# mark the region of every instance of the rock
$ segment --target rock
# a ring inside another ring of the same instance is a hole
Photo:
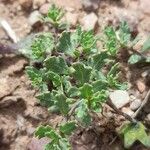
[[[94,30],[98,22],[98,18],[95,13],[93,13],[93,12],[83,17],[80,21],[81,25],[83,25],[83,27],[85,30],[89,30],[93,29]]]
[[[66,16],[66,20],[70,25],[75,26],[77,24],[78,18],[78,14],[69,12],[67,12],[65,18]]]
[[[144,12],[146,14],[150,15],[150,0],[140,0],[140,7],[143,13]]]
[[[36,129],[37,128],[31,127],[27,128],[26,131],[28,136],[32,136],[34,133]]]
[[[23,9],[27,10],[31,8],[32,6],[32,0],[19,0],[19,3]]]
[[[135,100],[137,98],[133,95],[130,95],[130,98],[131,102]]]
[[[140,99],[137,99],[133,101],[130,105],[130,109],[134,111],[138,109],[140,107],[141,103],[142,103]]]
[[[51,5],[50,3],[46,3],[44,4],[40,7],[39,12],[44,15],[46,15],[47,14],[49,9]]]
[[[33,0],[33,8],[36,9],[40,7],[45,3],[46,3],[46,0]]]
[[[83,7],[86,11],[97,10],[99,6],[100,2],[100,0],[82,0],[82,3]]]
[[[48,144],[50,141],[50,139],[45,137],[40,139],[35,138],[34,137],[28,145],[27,148],[29,150],[43,150],[46,144]]]
[[[122,107],[122,112],[123,112],[129,115],[130,116],[131,116],[135,113],[129,108],[124,107],[123,109]]]
[[[33,26],[38,23],[40,22],[41,13],[40,15],[39,11],[33,11],[30,15],[28,19],[29,24],[32,26]]]
[[[130,98],[128,92],[126,91],[121,90],[117,90],[111,93],[110,94],[109,96],[111,101],[117,108],[121,108],[130,102]]]
[[[137,80],[136,84],[139,92],[142,93],[146,90],[146,87],[143,81],[139,80]]]

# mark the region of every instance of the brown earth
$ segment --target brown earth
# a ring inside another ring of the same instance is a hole
[[[0,150],[26,150],[33,135],[35,128],[40,124],[50,124],[54,126],[61,120],[61,116],[53,115],[49,114],[46,108],[40,106],[35,97],[37,91],[33,89],[30,82],[27,77],[24,70],[29,63],[27,59],[21,56],[12,55],[0,56]],[[98,17],[98,25],[97,31],[100,32],[103,27],[108,24],[112,24],[117,26],[118,22],[123,18],[128,21],[131,28],[133,32],[137,33],[145,37],[150,34],[150,4],[149,0],[144,0],[143,3],[139,0],[94,0],[93,3],[94,5],[90,11],[94,11]],[[118,127],[124,119],[117,115],[113,115],[110,110],[110,108],[106,108],[106,112],[107,118],[103,118],[99,121],[100,123],[99,132],[98,136],[94,131],[89,129],[85,131],[79,130],[75,134],[71,139],[74,150],[124,150],[121,142],[115,133],[116,127]],[[18,37],[21,39],[32,32],[37,30],[28,23],[28,18],[34,7],[37,11],[46,1],[40,0],[43,1],[32,6],[32,0],[0,0],[0,19],[2,18],[8,21]],[[63,7],[68,11],[72,11],[78,14],[78,22],[80,22],[80,17],[83,17],[88,11],[83,9],[82,4],[80,0],[56,0],[55,3]],[[140,79],[143,72],[150,69],[150,66],[145,66],[147,67],[142,69],[137,67],[133,68],[128,69],[128,73],[134,80],[133,85],[136,85],[136,81]],[[0,35],[1,43],[10,43],[12,42],[2,28],[0,26]],[[138,144],[131,148],[131,150],[145,150],[147,149]],[[136,90],[138,96],[144,98],[145,94],[144,92],[141,93]],[[143,89],[146,91],[149,87],[144,83],[146,89]],[[47,28],[45,27],[39,30],[44,30]],[[131,73],[130,69],[133,71]],[[111,116],[115,116],[116,120],[115,118]],[[138,88],[134,86],[136,89]]]

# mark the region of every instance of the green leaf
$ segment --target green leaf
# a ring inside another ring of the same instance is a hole
[[[98,54],[96,54],[92,57],[90,61],[91,61],[92,68],[94,68],[98,70],[99,70],[105,65],[106,61],[106,60],[108,57],[107,53],[106,52],[102,52]]]
[[[47,91],[47,86],[45,82],[44,83],[43,78],[45,70],[41,69],[42,70],[37,70],[36,68],[32,67],[28,67],[30,66],[26,67],[26,71],[29,78],[32,82],[32,84],[34,87],[38,87],[41,91]]]
[[[97,92],[102,90],[106,90],[108,88],[108,84],[107,81],[101,80],[96,80],[98,81],[94,81],[92,84],[94,92]]]
[[[67,95],[72,98],[77,97],[80,95],[79,89],[77,87],[74,86],[70,87],[67,91]]]
[[[93,91],[92,87],[93,89],[92,85],[91,85],[87,83],[85,83],[81,88],[80,86],[80,90],[79,88],[81,95],[81,97],[87,99],[85,98],[89,99],[93,93]]]
[[[91,118],[88,112],[88,107],[85,100],[83,98],[79,104],[78,108],[76,108],[76,115],[79,121],[81,121],[81,123],[85,126],[86,126],[90,125],[91,121]]]
[[[59,40],[58,47],[57,46],[58,50],[58,51],[65,52],[63,53],[67,54],[71,56],[74,56],[74,53],[78,44],[78,36],[75,31],[75,33],[68,32],[64,31],[66,32],[63,32]]]
[[[56,104],[58,107],[61,113],[66,116],[67,115],[69,110],[69,106],[67,102],[67,99],[64,94],[57,94],[56,97]]]
[[[63,138],[62,137],[59,141],[60,150],[71,150],[71,146],[68,140],[69,139]]]
[[[54,3],[50,8],[47,15],[44,19],[46,20],[44,21],[50,21],[53,25],[57,25],[61,19],[64,15],[64,11],[60,8],[56,7],[56,6]]]
[[[89,82],[91,74],[92,68],[84,65],[83,63],[77,62],[78,63],[74,63],[73,66],[73,67],[75,70],[73,73],[74,78],[78,81],[78,83],[82,85],[87,82]]]
[[[67,74],[68,72],[68,67],[65,61],[62,57],[58,56],[60,57],[52,56],[48,58],[47,58],[44,63],[45,66],[48,71],[51,71],[58,74]]]
[[[40,104],[47,107],[51,107],[54,103],[54,97],[51,92],[46,92],[42,93],[35,97],[38,98],[40,100]]]
[[[135,64],[142,60],[142,57],[136,54],[132,54],[134,55],[131,55],[128,61],[129,64]]]
[[[39,60],[43,60],[46,56],[46,52],[52,53],[50,52],[53,50],[54,46],[54,41],[53,37],[51,33],[40,33],[42,34],[38,34],[33,40],[31,46],[32,55],[34,59]]]
[[[145,51],[150,50],[150,36],[144,43],[142,49],[142,51]]]
[[[59,75],[51,71],[48,71],[45,75],[48,80],[51,80],[55,88],[56,87],[57,87],[61,85],[61,79]]]
[[[146,133],[144,125],[140,122],[136,123],[138,124],[132,123],[128,123],[123,125],[120,130],[119,133],[120,134],[124,137],[124,144],[125,148],[129,148],[137,141],[141,142],[144,146],[149,147],[150,147],[150,138]]]
[[[66,135],[71,135],[74,130],[76,129],[76,125],[75,122],[71,121],[72,122],[68,122],[63,125],[61,125],[59,130],[61,130],[59,131]]]

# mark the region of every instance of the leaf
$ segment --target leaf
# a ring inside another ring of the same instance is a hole
[[[95,80],[92,84],[94,92],[97,92],[102,90],[106,90],[108,88],[108,84],[107,81],[99,80],[96,81]]]
[[[60,150],[71,150],[71,146],[69,142],[68,143],[68,139],[64,138],[61,138],[59,141]]]
[[[50,70],[51,71],[58,74],[67,74],[68,72],[68,67],[65,61],[62,57],[58,56],[60,57],[52,56],[48,58],[44,61],[44,65],[48,71]]]
[[[54,46],[54,41],[53,37],[51,33],[40,33],[42,34],[38,34],[33,40],[31,46],[32,55],[34,59],[39,60],[43,60],[45,58],[46,54],[46,52],[52,53],[50,52],[53,50]]]
[[[67,100],[67,99],[64,94],[57,94],[56,97],[56,104],[58,107],[61,113],[66,116],[67,115],[69,110],[69,106],[66,100]]]
[[[46,17],[45,18],[44,17],[45,21],[49,21],[54,24],[54,25],[60,21],[60,20],[64,15],[64,11],[60,8],[59,8],[55,6],[57,5],[53,4],[48,11],[48,13]]]
[[[46,71],[42,70],[37,70],[36,68],[32,67],[28,67],[30,66],[26,67],[26,71],[29,78],[32,82],[32,84],[34,87],[38,87],[41,91],[47,91],[47,86],[45,82],[43,80],[44,72]]]
[[[135,64],[142,60],[142,57],[136,54],[132,54],[134,55],[131,55],[128,61],[129,64]]]
[[[144,43],[142,49],[142,51],[145,51],[150,50],[150,36]]]
[[[48,80],[51,80],[55,88],[56,87],[57,87],[61,85],[61,79],[59,75],[51,71],[48,71],[45,75]]]
[[[65,52],[63,53],[67,54],[71,56],[74,56],[75,51],[78,44],[78,36],[76,32],[74,33],[68,32],[64,31],[66,32],[63,32],[59,40],[58,47],[58,51]]]
[[[87,82],[89,82],[91,74],[92,68],[90,67],[85,66],[83,63],[77,62],[78,63],[74,63],[73,66],[73,67],[75,70],[73,73],[74,78],[78,81],[78,83],[82,85]]]
[[[146,133],[144,125],[140,122],[139,122],[136,124],[131,123],[125,124],[123,125],[120,130],[119,133],[120,134],[124,137],[124,142],[125,148],[129,148],[137,141],[141,142],[144,146],[149,147],[150,147],[150,138]]]
[[[61,132],[66,135],[71,135],[74,130],[76,129],[76,125],[75,122],[71,121],[72,122],[68,122],[63,125],[61,125],[59,129],[60,131]]]
[[[35,97],[38,98],[40,100],[40,104],[47,107],[52,107],[50,106],[54,105],[54,98],[52,94],[53,93],[47,92],[43,92],[45,93],[42,93]]]
[[[74,97],[78,97],[80,94],[79,89],[77,87],[73,86],[71,87],[67,90],[67,95],[72,98]]]
[[[99,70],[105,65],[106,61],[105,61],[108,57],[108,56],[106,52],[102,52],[98,54],[96,54],[92,57],[91,62],[92,68],[94,68],[98,70]]]
[[[93,93],[93,91],[92,87],[93,89],[92,85],[91,85],[87,83],[85,83],[81,88],[80,86],[80,90],[79,88],[81,95],[81,97],[87,99],[85,98],[89,99]]]
[[[81,121],[81,123],[85,126],[86,126],[90,125],[91,121],[91,118],[88,112],[88,108],[87,104],[86,104],[84,99],[83,98],[80,102],[79,106],[78,107],[77,109],[76,107],[76,115],[79,121]]]

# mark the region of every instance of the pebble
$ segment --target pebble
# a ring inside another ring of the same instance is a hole
[[[122,107],[122,112],[123,112],[129,115],[130,116],[131,116],[135,113],[129,108],[124,107],[123,109]]]
[[[83,29],[88,30],[94,29],[92,30],[94,30],[98,22],[98,18],[94,12],[93,12],[89,14],[88,14],[81,19],[80,22],[82,26],[83,24]]]
[[[121,108],[130,102],[130,98],[128,92],[123,90],[117,90],[111,93],[110,94],[109,96],[111,101],[118,109]]]
[[[47,14],[49,9],[51,5],[50,3],[46,3],[44,4],[40,7],[39,12],[44,15],[46,15]]]
[[[74,13],[68,12],[66,14],[66,20],[70,25],[75,26],[77,24],[78,18],[78,14]]]
[[[130,105],[130,109],[134,111],[138,109],[140,107],[141,103],[142,103],[140,99],[137,99],[133,101]]]
[[[143,81],[139,80],[137,80],[136,84],[139,92],[142,93],[146,90],[146,87]]]
[[[40,15],[39,11],[33,11],[30,15],[28,19],[29,24],[32,26],[39,22],[40,22],[41,13]]]

